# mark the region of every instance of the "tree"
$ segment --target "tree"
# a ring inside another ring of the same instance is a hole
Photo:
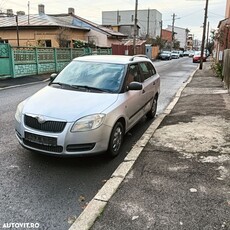
[[[216,30],[211,30],[210,35],[210,39],[207,43],[206,46],[206,48],[211,54],[214,48],[214,46],[215,36]]]
[[[158,35],[155,39],[153,38],[148,38],[146,43],[149,44],[151,44],[153,46],[159,46],[160,50],[161,49],[165,48],[165,46],[167,42],[168,41],[161,39]]]
[[[56,36],[56,39],[59,45],[59,47],[69,47],[70,43],[69,39],[69,35],[68,35],[70,31],[68,28],[64,27],[60,27]]]
[[[173,44],[173,48],[175,49],[179,49],[180,47],[180,42],[178,40],[174,39]]]

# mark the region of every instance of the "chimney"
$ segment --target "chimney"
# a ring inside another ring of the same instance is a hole
[[[38,7],[38,11],[39,15],[44,14],[45,14],[45,6],[43,4],[39,4]]]
[[[13,10],[11,9],[7,9],[7,16],[13,16]]]
[[[68,14],[75,14],[75,13],[74,10],[75,12],[74,8],[68,8]]]

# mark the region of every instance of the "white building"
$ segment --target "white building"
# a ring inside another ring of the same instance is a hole
[[[137,23],[139,27],[139,32],[138,36],[144,38],[148,36],[154,38],[157,36],[160,36],[161,30],[162,14],[158,11],[154,9],[148,9],[144,10],[138,10],[137,15]],[[133,10],[127,10],[123,11],[103,11],[102,14],[102,25],[105,26],[118,27],[118,32],[122,31],[122,27],[126,26],[127,35],[130,37],[134,36],[133,35],[133,29],[127,30],[127,25],[133,26],[135,22],[135,11]]]
[[[182,28],[174,26],[174,39],[180,42],[180,48],[185,49],[187,49],[187,39],[189,31],[187,28]],[[172,31],[172,26],[170,25],[169,24],[167,29],[166,27],[166,30],[171,31]]]

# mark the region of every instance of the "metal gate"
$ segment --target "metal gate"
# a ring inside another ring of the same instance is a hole
[[[11,65],[10,63],[11,49],[9,44],[6,44],[0,43],[0,78],[2,77],[6,77],[11,75]]]

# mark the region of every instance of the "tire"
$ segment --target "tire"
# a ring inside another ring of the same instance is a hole
[[[153,101],[150,111],[146,114],[147,118],[152,119],[155,117],[157,110],[157,97],[155,96],[153,100]]]
[[[119,153],[123,140],[124,134],[124,127],[122,123],[118,121],[114,126],[112,130],[109,142],[109,144],[107,152],[110,157],[116,157]]]

